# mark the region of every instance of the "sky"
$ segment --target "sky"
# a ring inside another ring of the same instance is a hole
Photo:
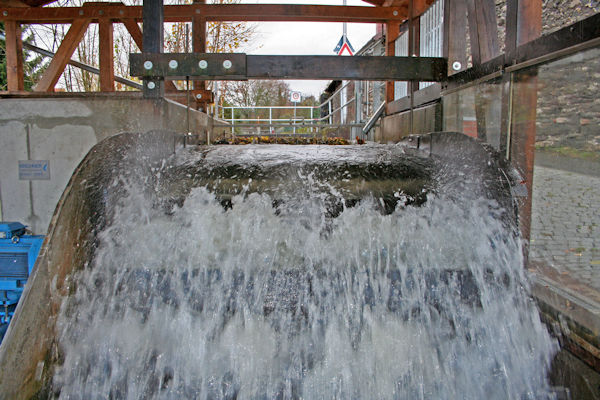
[[[254,42],[248,49],[241,49],[249,54],[276,55],[335,55],[334,49],[343,34],[343,23],[267,22],[257,23],[257,34]],[[376,25],[363,23],[348,23],[347,28],[347,36],[353,48],[357,51],[375,35]],[[305,95],[314,95],[317,99],[329,81],[312,81],[293,80],[287,81],[292,89],[301,92]],[[298,0],[280,0],[274,1],[242,0],[242,3],[256,4],[283,3],[302,3]],[[343,5],[343,0],[308,0],[305,4]],[[347,0],[347,6],[368,6],[368,4],[360,0]]]

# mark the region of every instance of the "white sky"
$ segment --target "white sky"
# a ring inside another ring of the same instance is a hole
[[[292,22],[262,22],[256,24],[258,33],[255,41],[250,48],[240,49],[250,54],[279,55],[336,55],[333,51],[343,33],[343,23],[314,23]],[[354,49],[357,51],[375,35],[376,25],[363,23],[348,23],[347,28],[347,36]],[[306,95],[314,95],[317,99],[329,81],[313,81],[293,80],[288,82],[293,90],[299,91]],[[261,4],[278,3],[301,3],[297,0],[242,0],[242,3]],[[309,0],[305,4],[343,5],[343,0]],[[347,0],[347,6],[369,6],[369,4],[359,0]]]

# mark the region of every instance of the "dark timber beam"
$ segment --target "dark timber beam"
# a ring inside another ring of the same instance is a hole
[[[494,0],[466,0],[468,13],[472,57],[474,65],[479,65],[494,58],[499,55],[498,37],[496,17]]]
[[[376,7],[276,4],[201,4],[195,3],[186,5],[168,5],[164,7],[164,22],[191,22],[195,15],[202,16],[208,21],[279,21],[381,23],[391,20],[402,22],[407,18],[407,7]],[[101,4],[95,3],[81,7],[10,8],[0,8],[0,20],[15,20],[24,23],[69,23],[75,19],[82,18],[97,20],[105,18],[112,19],[134,19],[140,23],[143,12],[141,6],[127,6],[113,3]]]
[[[164,50],[164,11],[163,0],[144,0],[143,7],[143,42],[142,44],[144,51],[156,54],[162,54]],[[164,79],[160,74],[153,76],[146,76],[144,79],[143,89],[144,97],[149,98],[161,98],[164,94]]]
[[[467,65],[466,47],[467,27],[467,11],[466,0],[445,0],[444,9],[444,47],[443,52],[444,56],[448,61],[448,76],[466,69]]]
[[[205,17],[201,15],[194,15],[192,22],[192,51],[195,53],[206,53],[206,32],[207,26]],[[212,100],[212,96],[207,96],[206,91],[206,85],[205,81],[194,81],[194,99],[197,109],[205,108],[207,102]],[[205,4],[207,0],[194,0],[194,4]]]
[[[142,77],[162,76],[169,79],[184,79],[188,75],[191,79],[202,80],[284,79],[338,79],[351,80],[440,81],[446,78],[446,60],[442,58],[428,57],[359,56],[350,57],[328,56],[273,56],[234,54],[143,54],[130,54],[131,75]]]

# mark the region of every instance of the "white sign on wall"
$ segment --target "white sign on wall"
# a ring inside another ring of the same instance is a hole
[[[19,180],[50,180],[50,171],[49,160],[19,160],[18,163]]]

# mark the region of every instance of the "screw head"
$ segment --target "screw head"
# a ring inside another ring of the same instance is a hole
[[[462,64],[458,61],[454,61],[452,65],[452,69],[455,71],[459,71],[462,67]]]
[[[170,60],[168,66],[172,69],[176,69],[178,66],[178,62],[175,60]]]
[[[194,97],[197,97],[195,98],[199,100],[202,99],[202,94],[198,94]]]
[[[398,11],[396,10],[393,11],[393,16],[398,16]]]
[[[198,64],[200,69],[206,69],[208,66],[208,64],[206,60],[200,60]]]
[[[154,82],[151,81],[147,83],[147,88],[150,89],[150,90],[155,89],[156,86]]]
[[[3,16],[8,16],[8,12],[7,11],[3,11]]]
[[[226,69],[230,69],[232,66],[232,62],[229,60],[225,60],[223,63],[223,67]]]
[[[148,70],[152,69],[153,65],[154,64],[150,61],[149,60],[145,61],[143,65],[144,67],[144,69]]]
[[[79,15],[84,15],[84,11],[83,10],[79,10]]]

